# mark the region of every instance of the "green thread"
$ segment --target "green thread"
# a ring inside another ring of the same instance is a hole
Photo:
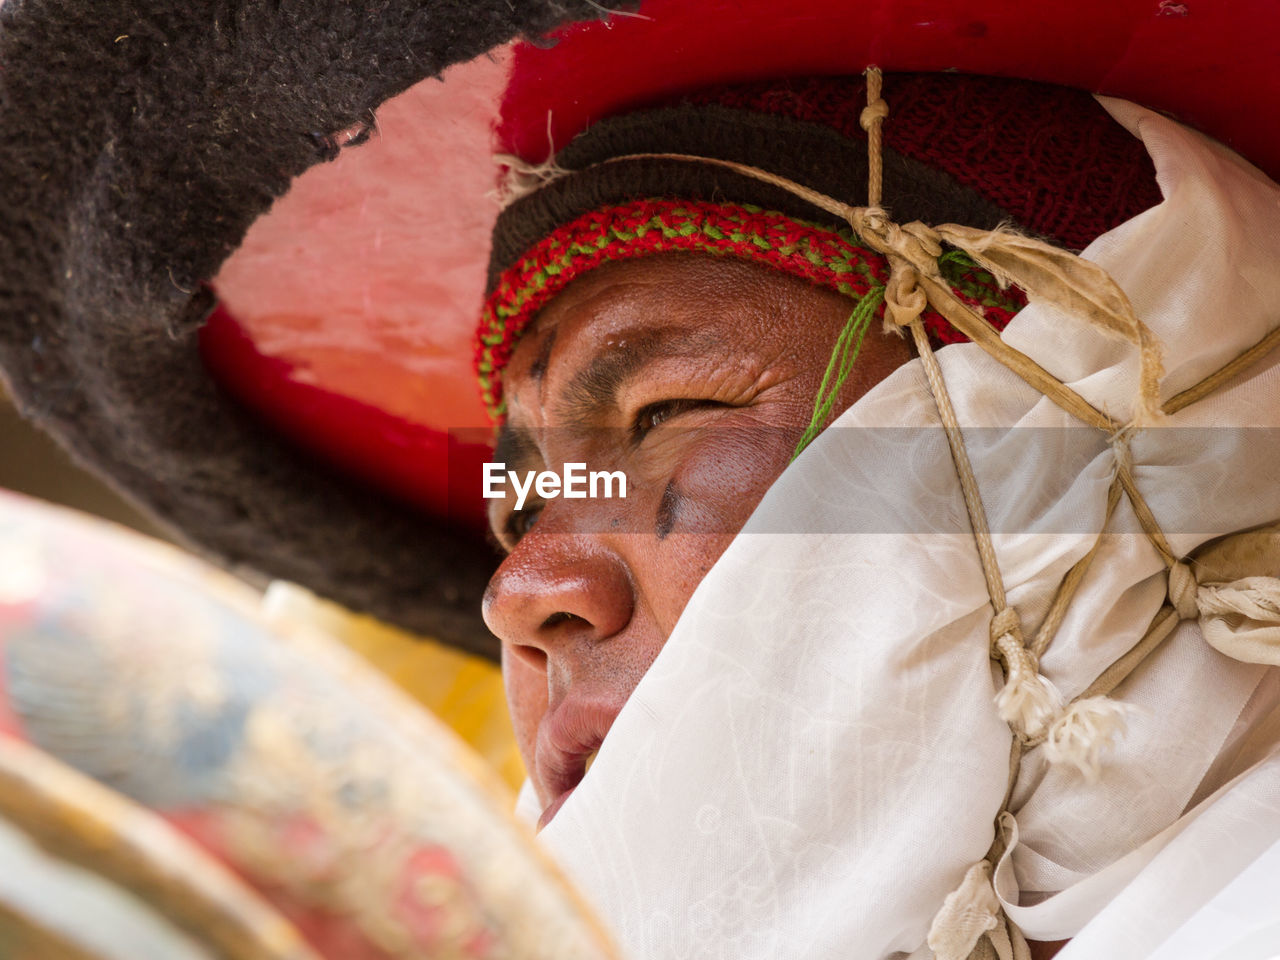
[[[835,406],[839,393],[859,355],[865,334],[877,310],[883,302],[886,290],[884,286],[873,286],[859,299],[837,340],[821,383],[811,420],[801,437],[792,455],[793,462],[825,428]],[[996,282],[988,272],[979,268],[969,255],[959,250],[951,250],[940,256],[937,261],[944,278],[954,289],[958,289],[985,306],[1003,306],[1004,302],[990,289]],[[847,295],[852,292],[845,284],[839,284],[838,289]],[[843,265],[831,267],[839,273],[850,267]]]
[[[857,303],[838,337],[820,386],[811,421],[797,444],[791,460],[795,460],[826,426],[838,398],[839,392],[847,379],[859,354],[866,331],[884,299],[885,286],[873,286]]]

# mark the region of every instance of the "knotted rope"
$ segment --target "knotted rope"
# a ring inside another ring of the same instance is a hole
[[[868,70],[866,74],[866,93],[867,105],[862,111],[860,117],[860,125],[867,134],[869,155],[868,192],[868,207],[877,207],[881,204],[883,176],[882,155],[882,122],[889,112],[887,103],[881,97],[882,83],[882,76],[879,70]]]

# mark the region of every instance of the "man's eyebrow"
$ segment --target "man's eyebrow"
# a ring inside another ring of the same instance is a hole
[[[615,405],[622,388],[648,365],[657,360],[684,357],[701,357],[724,347],[722,338],[702,329],[674,328],[647,328],[642,333],[627,335],[625,348],[600,351],[570,382],[557,406],[558,412],[567,423],[589,422],[593,414]]]

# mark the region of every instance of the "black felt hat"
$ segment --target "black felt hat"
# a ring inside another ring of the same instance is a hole
[[[587,0],[458,0],[434,2],[169,2],[165,0],[8,0],[0,9],[0,368],[19,411],[57,437],[74,456],[206,553],[233,567],[244,565],[307,585],[332,598],[467,649],[492,655],[495,644],[479,619],[477,599],[494,562],[484,541],[450,531],[446,523],[372,495],[363,485],[323,469],[230,400],[207,375],[196,347],[196,333],[215,305],[208,279],[295,176],[333,155],[332,134],[362,123],[378,105],[407,87],[523,34],[539,36],[567,18],[588,19],[600,12]]]

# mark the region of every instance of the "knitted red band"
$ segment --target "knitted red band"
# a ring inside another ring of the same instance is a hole
[[[520,338],[538,311],[575,278],[603,263],[679,251],[693,251],[754,260],[857,299],[889,279],[886,259],[858,245],[850,231],[836,231],[752,206],[664,200],[645,200],[597,210],[568,223],[546,236],[503,274],[485,304],[476,337],[475,363],[484,402],[496,423],[506,417],[501,376]],[[999,329],[1027,302],[1019,290],[1001,290],[991,276],[961,256],[949,255],[942,264],[944,276],[957,294]],[[932,337],[942,344],[965,339],[931,308],[922,316]]]

